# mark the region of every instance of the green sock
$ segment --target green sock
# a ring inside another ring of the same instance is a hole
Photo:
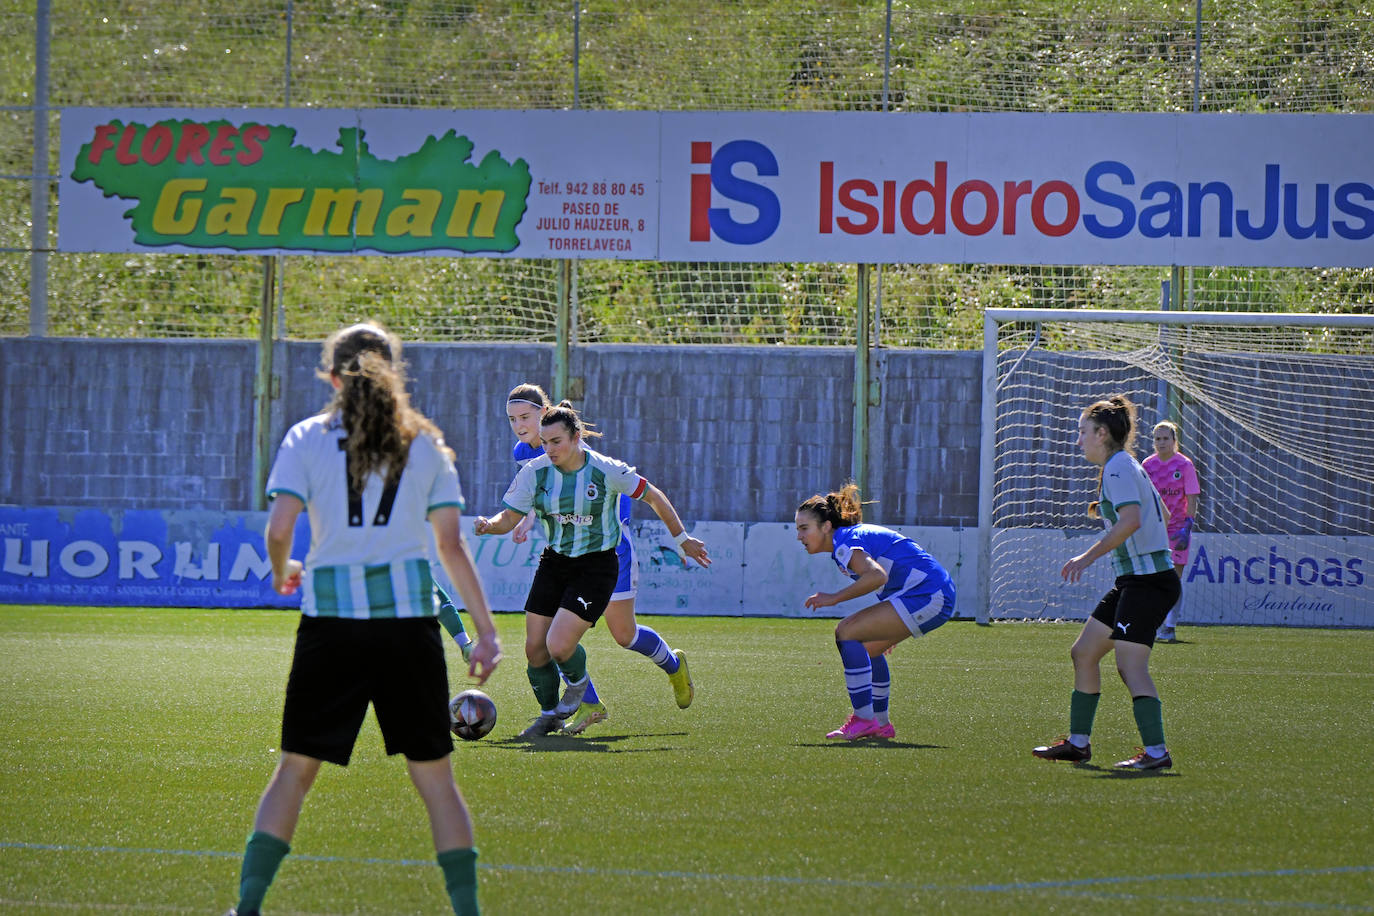
[[[240,914],[259,913],[266,892],[273,880],[281,862],[290,850],[289,844],[276,837],[263,831],[255,831],[247,841],[241,870],[240,895],[237,910]]]
[[[537,701],[542,711],[553,711],[557,705],[560,681],[558,665],[551,661],[543,666],[537,667],[531,665],[527,667],[527,675]]]
[[[454,912],[458,916],[475,916],[480,912],[477,900],[477,883],[476,868],[477,850],[473,848],[457,848],[438,853],[437,859],[444,876],[446,890],[449,896]]]
[[[569,684],[577,683],[587,676],[585,649],[579,643],[574,652],[567,661],[558,663],[557,667],[563,674]]]
[[[1165,743],[1161,701],[1156,697],[1141,696],[1133,698],[1133,711],[1136,723],[1140,733],[1143,745],[1147,747],[1164,745]]]
[[[458,640],[465,634],[465,629],[457,610],[451,603],[445,603],[440,608],[438,614],[439,621],[453,639]]]
[[[438,614],[439,621],[452,638],[461,642],[461,638],[465,633],[465,629],[454,602],[449,594],[441,587],[436,584],[434,588],[440,602],[440,608]]]
[[[1093,723],[1100,698],[1100,693],[1085,693],[1074,688],[1071,697],[1070,724],[1070,734],[1091,735]]]

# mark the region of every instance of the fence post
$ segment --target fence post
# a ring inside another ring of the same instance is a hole
[[[984,624],[990,623],[993,507],[995,463],[995,432],[997,397],[998,321],[985,310],[983,315],[984,337],[982,357],[978,505],[978,547],[975,583],[974,607],[977,623]]]
[[[1170,385],[1162,372],[1156,384],[1156,411],[1160,420],[1171,418],[1168,411]],[[1173,284],[1172,275],[1176,268],[1171,271],[1171,279],[1161,280],[1160,310],[1169,310],[1171,306]],[[1159,334],[1161,347],[1167,355],[1168,351],[1168,327],[1161,325]]]
[[[1202,12],[1203,0],[1196,0],[1195,11],[1195,43],[1194,66],[1193,95],[1193,112],[1198,113],[1200,109],[1200,88],[1202,45]]]
[[[555,283],[556,306],[554,359],[553,398],[555,403],[565,398],[571,399],[573,395],[570,391],[570,359],[572,323],[571,294],[572,260],[557,261]]]
[[[851,476],[861,493],[867,497],[868,459],[868,409],[871,397],[870,387],[871,329],[869,264],[858,264],[856,274],[856,337],[855,370],[853,392],[853,430]]]
[[[255,382],[254,387],[254,418],[251,507],[257,512],[266,509],[265,487],[271,453],[271,425],[274,371],[274,330],[276,274],[276,258],[265,255],[262,259],[263,271],[263,285],[261,294]]]
[[[35,50],[32,177],[31,186],[31,234],[29,316],[30,336],[43,338],[48,332],[47,276],[49,239],[49,177],[48,119],[49,111],[50,0],[38,0],[35,19]]]

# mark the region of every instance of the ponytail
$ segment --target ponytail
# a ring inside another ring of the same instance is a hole
[[[548,409],[541,420],[541,427],[562,424],[570,435],[577,437],[601,437],[601,433],[591,428],[594,425],[585,421],[569,400],[564,399],[557,405]]]
[[[858,487],[851,481],[843,485],[840,491],[833,491],[825,495],[814,495],[802,502],[797,511],[811,512],[820,522],[830,522],[833,528],[848,527],[862,523],[862,504]]]
[[[359,324],[337,331],[325,341],[318,378],[339,380],[339,388],[321,413],[337,415],[346,435],[345,444],[351,489],[361,493],[372,473],[380,475],[389,483],[394,483],[404,469],[413,439],[422,432],[429,432],[450,461],[454,453],[444,445],[441,431],[427,418],[409,405],[400,339],[376,324]]]
[[[1138,414],[1137,406],[1124,394],[1117,394],[1089,405],[1083,412],[1083,417],[1094,425],[1106,429],[1111,440],[1117,449],[1133,456]],[[1088,513],[1091,518],[1100,518],[1099,502],[1095,500],[1089,504]],[[1100,493],[1105,464],[1099,470],[1097,485]]]

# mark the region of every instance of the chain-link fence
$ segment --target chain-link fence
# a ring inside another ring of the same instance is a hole
[[[159,4],[73,0],[46,7],[48,167],[37,179],[52,199],[61,106],[101,106],[716,110],[1360,112],[1374,106],[1374,15],[1365,4],[1344,2],[964,2],[955,11],[915,3],[673,0],[558,3],[433,0],[225,0]],[[584,260],[573,266],[574,336],[578,342],[854,344],[859,289],[871,288],[878,343],[894,347],[978,348],[982,308],[989,306],[1154,308],[1170,268],[919,265],[884,266],[861,284],[855,264],[678,264]],[[34,258],[46,287],[42,332],[54,336],[144,337],[256,337],[266,272],[259,256],[46,254],[56,235],[32,232],[38,6],[11,0],[0,23],[0,335],[30,334]],[[276,259],[275,291],[283,336],[313,338],[362,313],[381,319],[412,340],[555,340],[559,264],[544,260],[292,256]],[[1374,300],[1374,270],[1197,269],[1184,273],[1187,305],[1203,309],[1369,311]]]

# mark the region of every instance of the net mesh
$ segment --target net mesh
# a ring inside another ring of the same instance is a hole
[[[723,0],[626,0],[572,4],[419,0],[361,3],[332,0],[194,0],[170,5],[69,0],[50,9],[50,105],[61,106],[310,107],[849,111],[1189,111],[1194,107],[1194,3],[972,0],[949,10],[901,0],[892,4],[889,43],[885,4],[847,0],[740,4]],[[577,265],[577,328],[587,341],[854,344],[854,265],[647,264],[585,260]],[[548,339],[556,268],[530,259],[496,265],[446,258],[292,258],[277,270],[286,334],[303,336],[371,313],[422,339]],[[1204,4],[1197,108],[1202,111],[1363,112],[1374,106],[1374,15],[1360,5],[1231,0]],[[254,257],[54,254],[47,259],[48,333],[59,336],[164,337],[255,337],[264,267]],[[1152,307],[1158,303],[1158,272],[1133,268],[1025,268],[924,265],[883,268],[878,288],[879,340],[890,346],[977,348],[981,306]],[[0,187],[0,335],[28,333],[33,130],[35,2],[20,0],[0,16]],[[1368,271],[1209,271],[1194,291],[1198,307],[1311,310],[1368,308]],[[55,174],[59,116],[49,113],[50,174]]]
[[[1097,492],[1096,476],[1076,444],[1078,417],[1087,404],[1123,392],[1140,407],[1134,454],[1141,460],[1152,451],[1149,432],[1158,421],[1168,419],[1182,427],[1181,451],[1193,461],[1201,482],[1196,545],[1183,574],[1185,583],[1249,578],[1252,586],[1269,574],[1269,561],[1221,569],[1234,544],[1251,545],[1263,557],[1270,544],[1281,555],[1286,544],[1304,556],[1314,544],[1329,546],[1345,538],[1367,539],[1374,526],[1374,445],[1366,433],[1374,412],[1374,320],[1364,327],[1185,325],[1053,321],[1041,323],[1009,322],[998,327],[991,614],[995,617],[1085,617],[1111,582],[1110,563],[1100,559],[1081,588],[1060,583],[1057,565],[1090,545],[1103,527],[1086,513]],[[1186,587],[1188,622],[1269,623],[1266,609],[1236,602],[1234,592],[1212,599],[1206,589]],[[1334,621],[1311,609],[1285,622],[1328,625]],[[1325,554],[1316,553],[1311,584],[1331,575]],[[1228,537],[1206,554],[1209,532]],[[1279,564],[1279,578],[1294,578]]]

